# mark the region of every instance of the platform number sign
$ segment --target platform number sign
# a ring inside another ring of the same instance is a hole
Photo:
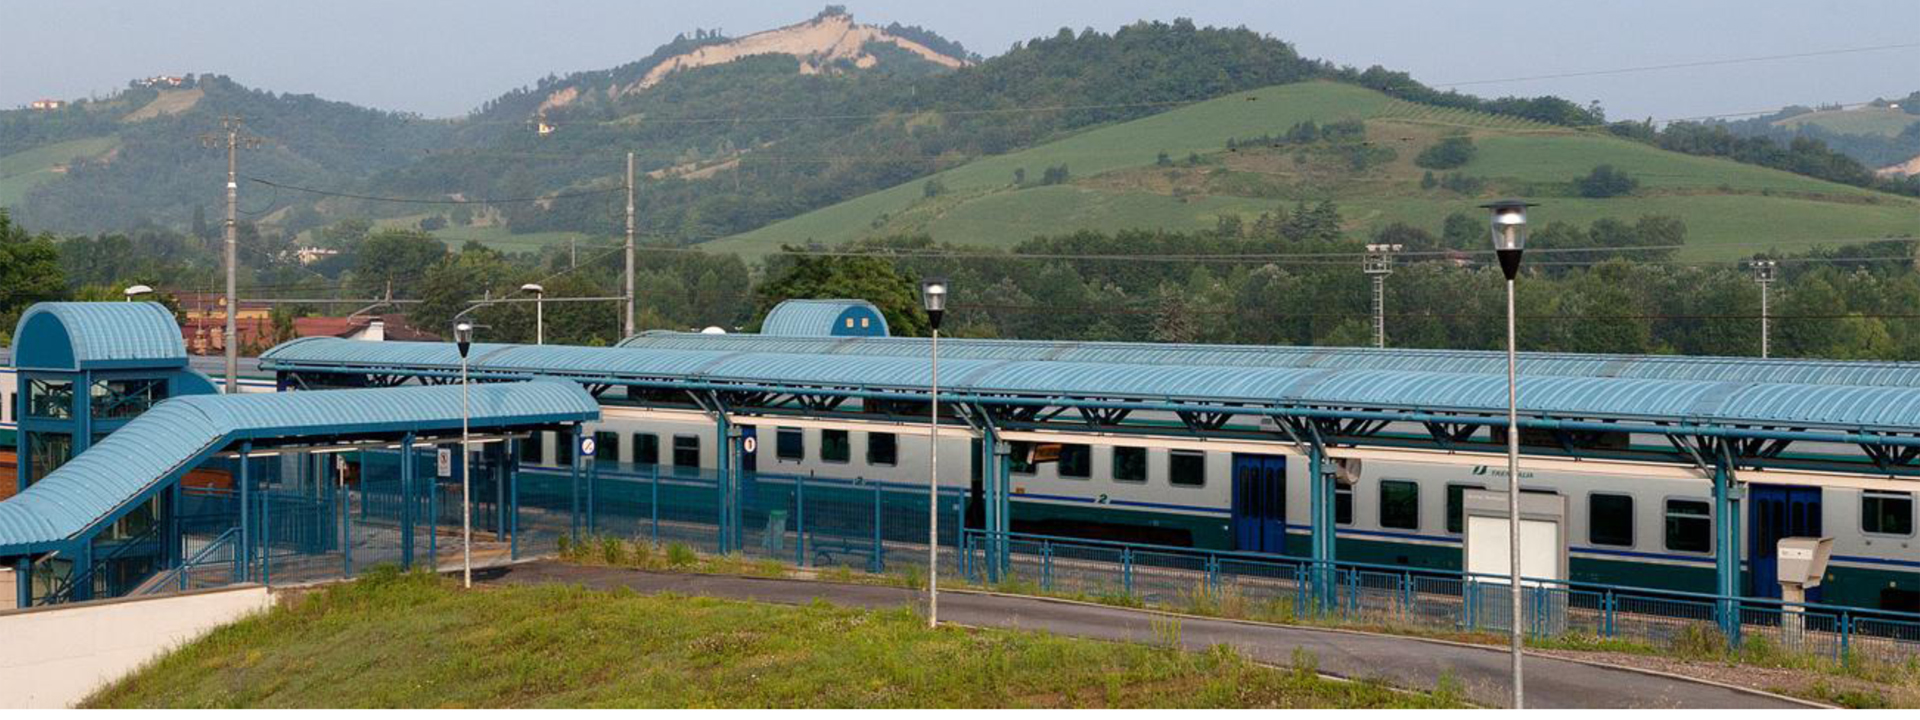
[[[756,452],[757,446],[757,437],[749,436],[742,440],[742,449],[744,453],[752,454]]]
[[[597,447],[597,444],[593,436],[589,435],[581,438],[579,442],[579,455],[583,458],[593,458]]]
[[[439,447],[436,454],[437,472],[438,477],[447,478],[452,476],[452,449],[449,447]]]

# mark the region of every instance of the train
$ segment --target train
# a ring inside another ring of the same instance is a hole
[[[1299,448],[1287,442],[1044,430],[1000,432],[1012,446],[1010,529],[1020,533],[1298,556],[1309,554],[1309,463]],[[1528,459],[1520,475],[1521,492],[1559,495],[1565,499],[1570,581],[1685,592],[1713,593],[1717,547],[1711,485],[1686,469],[1648,463]],[[1913,494],[1879,490],[1766,483],[1747,485],[1741,557],[1747,558],[1746,592],[1753,597],[1779,597],[1771,551],[1779,537],[1831,535],[1835,546],[1828,577],[1811,599],[1833,604],[1901,611],[1920,611],[1920,537],[1915,536]],[[1353,449],[1333,452],[1336,458],[1365,459],[1336,485],[1336,556],[1345,561],[1443,571],[1461,570],[1466,491],[1506,489],[1507,467],[1497,455]],[[741,457],[742,469],[766,477],[798,476],[870,482],[926,488],[932,435],[926,424],[836,417],[738,417],[733,422],[756,441]],[[601,477],[647,472],[650,467],[711,473],[721,453],[713,418],[699,411],[605,405],[601,422],[586,429],[596,437]],[[943,426],[938,440],[942,492],[966,494],[977,509],[982,495],[979,439],[966,426]],[[559,469],[572,461],[570,439],[549,431],[523,443],[523,464]],[[1050,462],[1027,462],[1036,455],[1053,457]]]

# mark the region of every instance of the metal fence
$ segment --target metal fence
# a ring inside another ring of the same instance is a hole
[[[1510,583],[1505,576],[1341,562],[1323,563],[1265,555],[974,530],[966,530],[960,556],[962,573],[971,582],[1000,586],[1035,587],[1044,592],[1082,595],[1127,604],[1150,603],[1201,612],[1283,620],[1321,618],[1391,628],[1446,632],[1508,632],[1511,621]],[[1920,614],[1693,593],[1648,590],[1522,577],[1523,631],[1536,638],[1582,637],[1672,647],[1682,643],[1729,643],[1735,647],[1760,642],[1785,651],[1836,658],[1857,657],[1897,663],[1920,658]]]

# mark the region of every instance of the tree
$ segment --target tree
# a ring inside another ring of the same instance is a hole
[[[396,298],[417,298],[428,271],[448,256],[445,245],[427,233],[416,230],[385,230],[368,236],[360,245],[356,253],[352,286],[364,297],[383,297],[390,286]]]
[[[1043,185],[1050,185],[1063,184],[1069,181],[1070,177],[1070,172],[1066,163],[1055,166],[1050,166],[1044,171],[1041,183]]]
[[[6,209],[0,207],[0,335],[10,335],[20,314],[34,303],[61,299],[66,290],[64,275],[60,263],[60,255],[50,235],[30,236],[25,229],[13,223]]]
[[[1575,180],[1576,187],[1582,196],[1590,198],[1607,198],[1630,194],[1637,189],[1639,182],[1623,171],[1618,170],[1609,164],[1597,165],[1588,175]]]

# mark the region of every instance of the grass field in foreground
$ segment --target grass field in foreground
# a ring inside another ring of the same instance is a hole
[[[818,604],[794,607],[712,599],[594,591],[565,586],[502,587],[463,592],[434,575],[378,573],[357,582],[328,588],[213,632],[94,695],[86,705],[96,707],[1120,707],[1424,707],[1454,704],[1446,697],[1402,693],[1379,685],[1325,680],[1312,671],[1310,658],[1290,671],[1259,666],[1224,648],[1195,654],[1171,649],[1178,625],[1163,627],[1164,645],[1106,643],[1025,632],[945,627],[930,631],[911,610],[863,611]]]

